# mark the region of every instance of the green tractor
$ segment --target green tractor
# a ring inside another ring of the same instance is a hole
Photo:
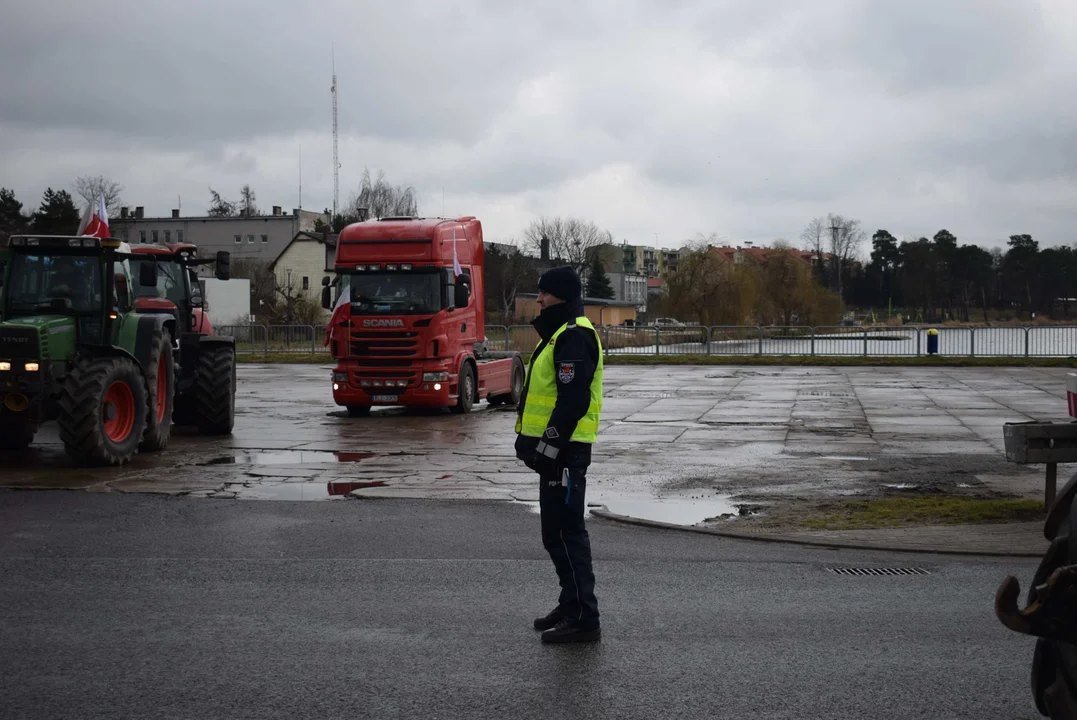
[[[66,452],[83,465],[123,465],[139,452],[166,448],[171,434],[177,347],[174,319],[164,314],[142,314],[135,311],[130,245],[111,238],[60,236],[12,236],[0,264],[0,390],[0,449],[23,449],[31,443],[40,424],[56,419]],[[141,264],[137,281],[142,287],[155,287],[159,278],[152,264]],[[235,381],[226,396],[216,399],[233,414]],[[223,369],[234,376],[234,352],[232,366]]]

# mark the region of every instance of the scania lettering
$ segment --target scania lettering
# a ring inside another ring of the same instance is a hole
[[[337,363],[331,377],[335,404],[347,407],[350,416],[368,415],[373,405],[447,407],[466,414],[484,397],[491,405],[518,404],[523,389],[524,366],[519,354],[486,350],[483,268],[484,254],[481,223],[475,217],[439,218],[392,217],[354,223],[344,228],[338,237],[334,266],[336,279],[323,278],[322,306],[334,310],[325,338]]]

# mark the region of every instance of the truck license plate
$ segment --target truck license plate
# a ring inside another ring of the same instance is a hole
[[[399,396],[395,395],[374,395],[372,399],[375,402],[396,402]]]

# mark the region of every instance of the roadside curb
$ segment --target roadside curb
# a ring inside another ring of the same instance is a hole
[[[790,536],[747,533],[703,527],[679,525],[630,517],[611,512],[606,505],[590,508],[590,515],[619,523],[652,528],[696,533],[741,540],[801,545],[837,549],[866,550],[907,553],[912,554],[930,554],[964,556],[995,557],[1041,558],[1044,553],[1007,552],[961,549],[947,549],[939,547],[916,547],[878,543],[857,543],[845,540],[828,540],[820,538],[806,538]]]

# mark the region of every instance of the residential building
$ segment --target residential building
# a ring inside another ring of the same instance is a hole
[[[296,295],[303,295],[320,305],[323,276],[332,279],[334,272],[333,268],[338,235],[326,233],[316,233],[301,231],[296,234],[280,254],[269,265],[269,269],[274,275],[278,287],[292,289]]]
[[[618,325],[633,324],[637,317],[637,309],[634,303],[622,302],[607,299],[583,297],[585,315],[594,325]],[[540,311],[536,302],[537,294],[526,293],[517,293],[515,300],[515,316],[520,323],[528,323],[536,317]]]
[[[664,248],[658,249],[650,246],[622,244],[611,244],[602,246],[599,252],[607,272],[620,272],[648,277],[665,277],[669,274],[676,271],[681,251]]]
[[[189,242],[199,246],[200,253],[211,254],[222,250],[230,252],[233,261],[252,260],[269,263],[276,259],[300,232],[314,233],[316,221],[329,222],[329,213],[294,209],[291,215],[284,215],[280,206],[273,206],[271,215],[223,217],[202,216],[181,217],[179,209],[173,209],[170,217],[144,217],[144,208],[121,208],[120,217],[109,220],[112,234],[133,245],[141,244]]]
[[[647,277],[641,274],[611,271],[607,273],[614,291],[614,299],[618,301],[635,304],[639,313],[645,313],[647,309],[647,301],[648,297],[647,288]]]

